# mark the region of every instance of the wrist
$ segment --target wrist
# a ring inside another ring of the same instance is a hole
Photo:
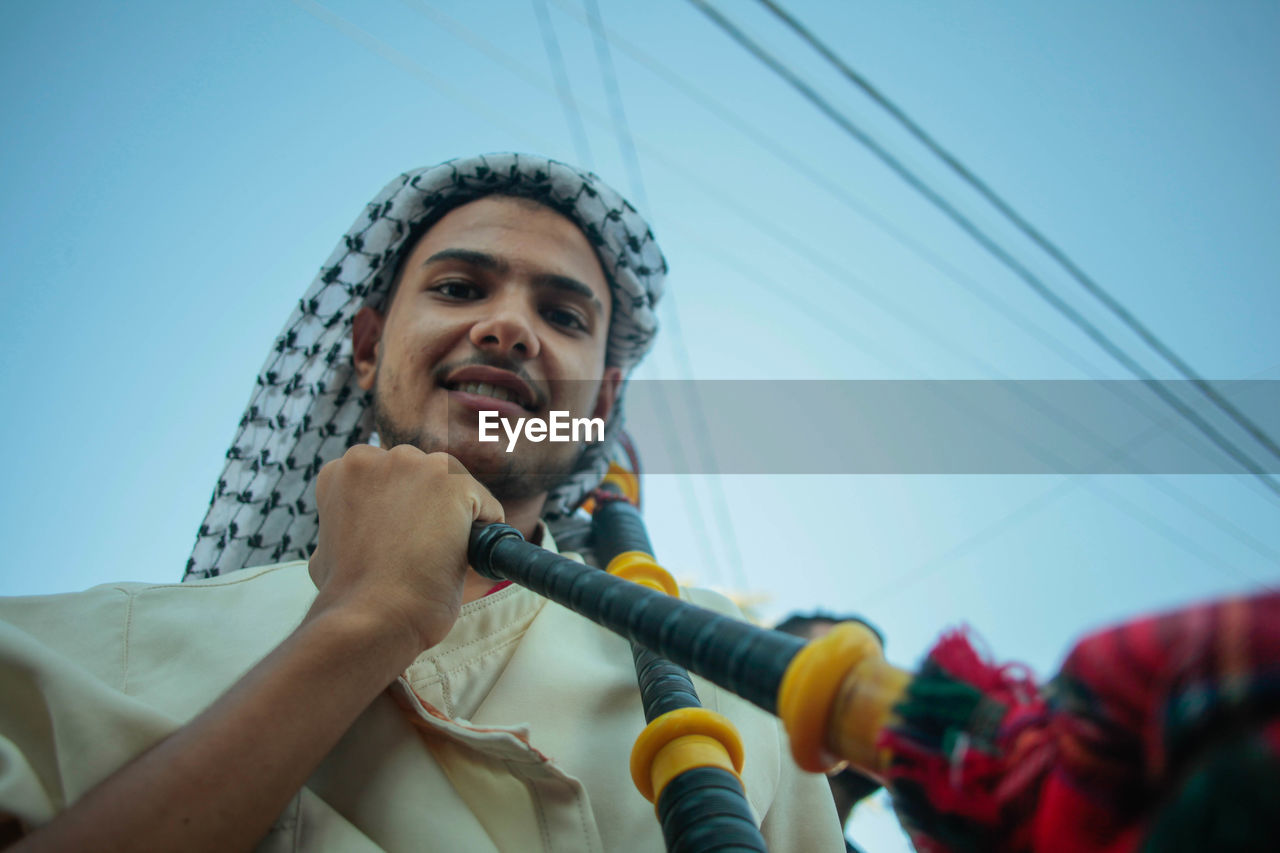
[[[416,631],[403,619],[351,604],[325,604],[318,598],[297,631],[305,645],[318,653],[329,655],[347,665],[365,668],[384,677],[388,684],[404,671],[422,650],[422,644]]]

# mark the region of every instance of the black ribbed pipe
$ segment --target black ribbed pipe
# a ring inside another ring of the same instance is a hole
[[[517,530],[505,524],[493,524],[473,531],[468,555],[473,569],[494,580],[511,580],[566,607],[776,715],[777,694],[787,666],[805,644],[800,638],[760,628],[619,578],[525,542]]]
[[[766,849],[738,778],[727,770],[716,767],[697,767],[683,772],[669,783],[658,798],[657,809],[668,853],[765,853]]]
[[[686,668],[775,714],[778,688],[787,665],[804,644],[798,638],[757,628],[568,559],[525,542],[517,530],[501,523],[473,531],[469,552],[471,566],[492,580],[509,579],[569,608],[632,641],[632,650],[647,723],[672,710],[702,706]],[[668,853],[768,853],[752,814],[739,778],[729,771],[718,767],[694,767],[679,774],[664,787],[656,804]],[[602,503],[592,516],[596,555],[604,564],[625,550],[653,553],[640,515],[630,504],[619,501]]]
[[[652,556],[654,552],[642,516],[636,507],[624,500],[602,501],[596,508],[592,516],[593,549],[600,564],[604,568],[616,555],[629,551],[639,551]]]
[[[683,708],[702,707],[696,689],[684,668],[633,642],[632,650],[646,721],[650,722],[665,713]],[[632,504],[620,500],[600,502],[592,515],[592,544],[597,559],[604,568],[620,553],[638,551],[653,557],[653,550],[642,516]]]
[[[701,707],[700,699],[686,669],[633,642],[631,647],[647,724],[668,712],[684,708]]]
[[[705,853],[719,850],[768,851],[753,817],[741,783],[735,774],[719,767],[697,767],[684,770],[664,786],[656,804],[668,853]],[[686,669],[633,641],[631,645],[646,720],[649,724],[670,711],[703,707]],[[653,557],[653,549],[641,514],[629,501],[600,501],[592,515],[593,548],[601,566],[607,566],[616,556],[625,552],[640,552]]]

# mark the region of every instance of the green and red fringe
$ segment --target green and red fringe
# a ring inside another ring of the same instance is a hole
[[[894,754],[887,781],[900,819],[920,853],[1062,853],[1066,851],[1234,851],[1280,849],[1280,593],[1215,602],[1130,622],[1089,636],[1074,647],[1058,676],[1042,689],[1024,666],[995,664],[978,652],[966,631],[948,632],[930,653],[896,712],[896,722],[880,740]]]

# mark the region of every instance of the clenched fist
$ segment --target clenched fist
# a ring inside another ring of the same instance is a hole
[[[316,482],[319,529],[318,547],[310,559],[309,571],[320,593],[307,619],[326,613],[342,613],[413,647],[413,655],[440,642],[455,622],[461,606],[469,537],[473,523],[504,521],[503,506],[450,455],[440,452],[428,454],[404,444],[387,450],[359,444],[322,468]]]

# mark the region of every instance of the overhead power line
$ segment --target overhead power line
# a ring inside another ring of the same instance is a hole
[[[650,214],[640,162],[624,109],[620,90],[607,39],[604,34],[604,27],[597,0],[583,0],[591,23],[591,30],[601,76],[606,92],[615,133],[625,165],[628,170],[633,195],[641,209]]]
[[[1151,391],[1247,471],[1252,474],[1273,494],[1280,498],[1280,487],[1254,459],[1160,382],[1138,362],[968,218],[893,155],[809,86],[793,71],[751,39],[721,13],[703,0],[688,0],[745,49],[786,81],[830,119],[883,162],[910,186],[922,195],[980,245],[1013,272],[1046,301],[1134,375],[1143,381]],[[1280,449],[1255,426],[1244,428],[1268,448],[1280,459]],[[1208,383],[1201,381],[1195,386],[1203,392]]]
[[[891,586],[904,582],[910,584],[939,570],[1083,486],[1129,515],[1144,526],[1213,567],[1231,566],[1221,558],[1208,555],[1190,539],[1144,512],[1089,474],[1076,473],[1005,517],[970,536],[953,548],[897,578]],[[1280,565],[1280,553],[1241,528],[1232,521],[1173,487],[1158,476],[1144,476],[1145,482],[1183,505],[1273,564]],[[902,358],[880,350],[854,327],[845,322],[839,312],[831,312],[794,294],[790,306],[846,341],[851,341],[866,354],[886,364]],[[702,235],[703,250],[765,292],[776,292],[780,285],[761,276],[760,271],[741,261],[735,253],[716,245],[712,238]],[[1085,441],[1100,446],[1093,434],[1064,412],[1063,426]],[[1146,439],[1140,435],[1123,448],[1102,447],[1108,459],[1121,459],[1132,446]],[[1280,589],[1236,568],[1230,567],[1233,572],[1253,583]],[[1015,435],[1012,439],[1044,461],[1045,457]],[[889,587],[872,591],[867,600],[872,600],[889,591]],[[690,233],[699,233],[696,225],[685,223],[682,227]]]
[[[913,252],[937,272],[966,289],[1041,344],[1095,378],[1104,377],[1049,332],[996,297],[831,180],[829,174],[820,173],[803,158],[751,124],[652,55],[606,26],[603,31],[611,47],[626,55],[711,114],[885,232],[891,238]],[[1270,561],[1280,565],[1280,554],[1223,516],[1158,477],[1146,476],[1145,481]],[[831,312],[807,304],[792,292],[787,303],[820,325],[833,330],[846,342],[852,342],[867,355],[887,365],[897,357],[871,349],[871,342],[857,335],[848,325],[832,324]],[[965,352],[950,347],[939,332],[918,326],[914,319],[874,298],[863,284],[835,272],[829,266],[824,270],[927,338],[943,344],[950,351],[992,374],[1001,375],[997,370]],[[740,275],[762,287],[764,293],[777,294],[780,288],[764,280],[757,271],[739,262],[735,253],[713,249],[713,238],[702,233],[699,242],[703,251]],[[581,8],[568,0],[552,0],[558,8],[588,28],[592,25]],[[741,206],[693,180],[692,184],[743,217]],[[782,241],[789,249],[812,259],[816,253],[793,242]],[[696,226],[676,220],[679,230],[692,234],[701,233]],[[651,148],[648,152],[666,166],[673,166]],[[1135,398],[1133,403],[1148,412],[1142,400]],[[1091,440],[1085,432],[1076,431],[1084,439]]]
[[[899,122],[904,128],[990,203],[1018,229],[1044,251],[1093,296],[1197,388],[1207,398],[1279,459],[1280,446],[1261,428],[1223,396],[1113,296],[1086,273],[1059,247],[1021,215],[1004,199],[908,116],[903,110],[833,52],[796,19],[771,0],[758,0],[854,84]]]
[[[830,172],[823,172],[802,154],[790,149],[758,128],[653,56],[626,39],[619,32],[606,27],[604,31],[609,44],[641,65],[713,116],[758,146],[871,224],[945,278],[967,290],[990,309],[1001,315],[1038,345],[1045,347],[1082,372],[1097,378],[1103,378],[1102,373],[1047,329],[1041,326],[964,273],[833,180]],[[556,6],[585,26],[591,26],[584,12],[568,0],[553,0]]]
[[[528,127],[512,125],[499,115],[427,71],[420,64],[311,0],[292,0],[296,4],[330,26],[441,92],[464,108],[478,114],[502,127],[508,127],[517,138],[528,133]],[[437,23],[528,82],[537,84],[537,72],[517,62],[476,34],[436,10],[420,3],[412,5],[434,17]],[[684,167],[676,158],[663,154],[652,146],[644,146],[651,157],[709,195],[732,212],[745,218],[749,225],[774,238],[778,238],[776,222],[766,229],[758,219],[747,215],[747,209],[708,185],[701,176]],[[801,245],[792,234],[784,244],[804,257],[821,259],[821,251]],[[848,272],[828,262],[822,267],[838,280],[856,285],[857,281],[850,281]],[[587,107],[581,107],[584,115],[600,126],[608,121]],[[911,325],[912,318],[891,312]],[[872,296],[862,288],[863,295]],[[695,502],[691,508],[696,512],[697,506]]]
[[[567,124],[573,137],[576,152],[578,157],[587,168],[594,170],[594,164],[585,128],[580,114],[577,109],[570,82],[554,28],[546,7],[546,0],[533,0],[533,6],[542,36],[544,46]]]
[[[651,215],[638,154],[623,106],[622,96],[597,0],[583,0],[588,13],[600,71],[610,104],[615,134],[630,173],[633,195],[646,213]],[[747,589],[747,582],[727,502],[719,478],[713,478],[709,482],[716,522],[727,552],[728,562],[739,588]],[[709,443],[707,418],[697,393],[687,391],[685,397],[695,421],[693,432],[697,453],[718,472],[714,450]],[[674,296],[668,293],[674,348],[684,375],[691,379],[694,375]]]

